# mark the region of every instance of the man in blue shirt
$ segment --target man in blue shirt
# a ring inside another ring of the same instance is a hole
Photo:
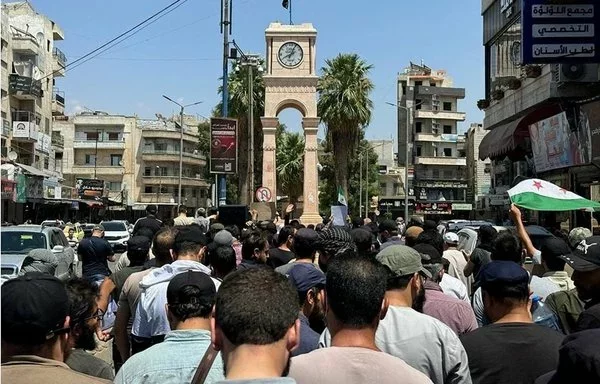
[[[211,311],[216,297],[216,288],[211,278],[203,272],[190,270],[175,276],[169,283],[167,290],[167,315],[172,330],[167,334],[164,341],[136,354],[126,361],[115,378],[115,383],[119,384],[150,383],[190,383],[200,362],[211,343],[210,320]],[[223,379],[223,368],[221,359],[218,355],[214,362],[204,383],[212,383]]]

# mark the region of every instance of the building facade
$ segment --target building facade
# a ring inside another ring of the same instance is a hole
[[[472,123],[467,131],[465,135],[465,142],[467,169],[467,202],[477,209],[482,210],[489,206],[489,202],[483,198],[489,195],[489,191],[491,184],[491,161],[488,159],[483,160],[479,159],[479,145],[488,132],[484,129],[482,124]]]
[[[32,214],[39,211],[35,204],[46,203],[59,204],[62,197],[62,159],[64,140],[59,132],[53,133],[53,118],[64,114],[65,94],[58,87],[58,79],[65,75],[66,58],[56,43],[64,39],[64,34],[59,25],[45,16],[37,13],[29,2],[3,3],[1,10],[1,55],[0,59],[1,111],[2,126],[1,137],[1,152],[3,164],[2,187],[2,196],[3,220],[22,222],[27,214]],[[66,207],[54,207],[57,214]],[[40,204],[44,208],[49,204]]]
[[[405,193],[404,172],[404,167],[397,167],[396,143],[392,140],[369,140],[370,146],[378,156],[379,180],[380,193],[377,199],[377,204],[370,207],[373,210],[378,209],[381,214],[390,213],[393,218],[404,216],[404,201]]]
[[[458,101],[465,97],[465,88],[454,88],[452,80],[444,70],[433,70],[423,64],[419,65],[412,63],[398,77],[397,91],[398,95],[398,166],[405,166],[406,162],[404,154],[409,151],[408,165],[410,169],[409,173],[414,175],[412,185],[409,184],[409,191],[415,201],[415,214],[445,215],[454,214],[452,206],[455,201],[459,210],[467,211],[465,206],[467,185],[465,181],[466,169],[466,161],[464,151],[464,140],[459,140],[458,129],[458,122],[465,120],[465,113],[459,111]]]
[[[509,202],[505,191],[521,179],[534,177],[541,178],[588,198],[592,195],[600,180],[600,80],[599,65],[575,58],[548,60],[548,64],[523,64],[522,53],[532,48],[523,46],[525,35],[533,32],[523,29],[522,10],[523,3],[518,1],[482,0],[483,36],[485,51],[485,80],[486,98],[478,101],[478,106],[485,111],[484,126],[489,132],[481,142],[479,150],[479,159],[492,159],[492,176],[489,200],[496,218],[500,223],[505,217]],[[562,222],[572,226],[590,224],[590,215],[582,212],[570,212],[545,214],[529,211],[527,219],[544,224]],[[600,9],[596,1],[582,1],[587,6],[595,7],[597,13]],[[524,15],[533,10],[524,9]]]

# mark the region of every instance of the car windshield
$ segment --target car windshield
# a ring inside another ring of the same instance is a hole
[[[1,253],[14,254],[25,254],[34,249],[40,248],[47,249],[45,234],[37,232],[12,231],[1,232]]]
[[[104,227],[105,231],[127,231],[127,230],[124,223],[120,222],[104,222],[100,224]]]

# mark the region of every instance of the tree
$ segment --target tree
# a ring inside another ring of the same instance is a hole
[[[302,195],[303,191],[304,169],[304,139],[303,134],[287,132],[283,124],[278,127],[276,156],[278,189],[284,194],[288,196],[291,201],[296,201],[298,197]]]
[[[241,200],[233,200],[234,191],[229,189],[237,187],[242,203],[249,203],[247,194],[249,182],[248,177],[249,143],[249,121],[248,117],[249,105],[248,91],[249,91],[248,75],[249,67],[235,64],[232,66],[238,70],[231,71],[228,80],[229,99],[228,104],[228,117],[238,118],[238,174],[234,177],[228,176],[228,200],[237,202]],[[255,146],[254,144],[255,161],[254,165],[255,185],[261,185],[256,182],[262,179],[262,162],[260,157],[262,145],[262,126],[260,117],[264,115],[264,96],[265,88],[262,74],[253,68],[254,127]],[[222,102],[219,102],[213,111],[213,116],[222,116]],[[219,86],[218,93],[222,96],[223,88]],[[260,59],[260,65],[264,66],[264,60]]]
[[[332,152],[335,159],[335,180],[337,185],[341,186],[345,194],[349,197],[348,184],[348,179],[350,159],[357,159],[356,152],[360,139],[361,130],[370,123],[373,104],[369,97],[374,85],[368,77],[369,70],[373,67],[363,60],[356,54],[341,54],[333,59],[326,60],[326,66],[321,69],[322,74],[318,82],[317,89],[319,93],[318,110],[322,120],[327,128],[327,139],[331,144]]]
[[[367,191],[366,176],[367,172],[366,168],[367,152],[368,154],[368,180],[369,178],[368,191],[369,199],[374,196],[378,196],[380,192],[379,181],[378,157],[376,152],[370,147],[368,141],[364,139],[364,132],[361,128],[359,132],[359,144],[357,150],[357,155],[350,159],[348,167],[349,171],[348,188],[348,192],[345,196],[348,202],[348,208],[351,216],[358,216],[360,211],[360,204],[364,205],[365,195]],[[327,137],[323,144],[324,152],[320,157],[319,161],[322,167],[320,174],[320,189],[319,199],[321,212],[325,213],[329,211],[331,205],[337,204],[338,198],[338,185],[336,181],[335,171],[338,164],[332,151],[332,145]],[[362,166],[362,202],[359,202],[360,192],[360,186],[361,164]],[[363,216],[367,215],[363,207]]]

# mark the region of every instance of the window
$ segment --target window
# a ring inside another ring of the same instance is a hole
[[[96,155],[92,154],[86,154],[85,157],[85,165],[95,165],[96,163]]]
[[[452,103],[450,102],[444,102],[443,105],[443,110],[446,111],[452,111]]]
[[[415,86],[422,86],[423,82],[421,81],[415,81]]]
[[[113,166],[120,166],[122,161],[122,155],[118,154],[111,154],[110,157],[110,165]]]
[[[155,143],[154,146],[155,151],[166,151],[167,149],[167,144],[165,143]]]
[[[406,85],[402,85],[402,95],[406,95]]]
[[[46,157],[44,160],[44,169],[49,169],[49,159]]]
[[[120,182],[108,182],[108,187],[110,191],[121,191],[122,187],[122,183]]]
[[[422,131],[422,122],[417,122],[416,121],[415,126],[416,133],[421,133]]]
[[[94,131],[96,132],[85,132],[86,138],[86,140],[98,140],[99,134],[98,136],[98,131]]]
[[[434,82],[430,82],[430,87],[436,87],[436,83]]]
[[[444,125],[443,128],[443,133],[446,134],[452,134],[452,126],[450,125]]]
[[[421,146],[417,146],[416,149],[416,156],[422,156],[422,148]]]
[[[144,193],[153,193],[153,187],[151,186],[145,186],[144,191]]]
[[[145,167],[144,170],[144,176],[151,176],[151,167]]]
[[[385,195],[386,193],[387,187],[387,183],[383,182],[381,184],[380,182],[380,187],[381,193]]]
[[[454,172],[451,170],[444,170],[444,178],[451,179],[454,177]]]
[[[439,169],[436,169],[432,170],[432,177],[435,178],[439,178]]]
[[[111,141],[118,141],[119,139],[119,133],[117,132],[108,132],[108,140]]]
[[[443,149],[444,153],[444,156],[449,157],[453,156],[452,155],[452,149],[450,148],[445,148]]]
[[[402,192],[402,188],[400,183],[394,183],[393,186],[393,195],[399,195],[403,194]]]
[[[198,193],[197,194],[197,190],[196,188],[192,188],[192,197],[195,198],[196,198]]]
[[[422,100],[420,99],[416,99],[415,102],[415,109],[420,110],[422,106]]]

